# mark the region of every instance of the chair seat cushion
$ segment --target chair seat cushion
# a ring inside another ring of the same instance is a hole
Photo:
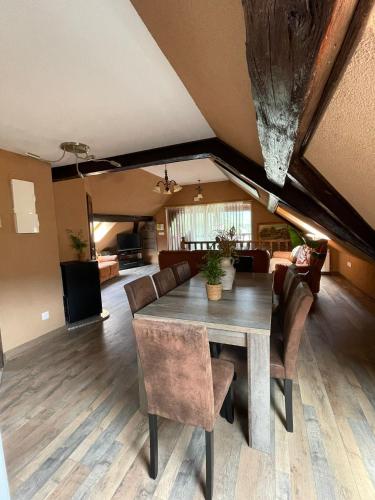
[[[229,361],[224,360],[220,359],[211,358],[212,376],[213,381],[214,403],[214,414],[215,418],[217,417],[223,404],[225,398],[227,394],[234,375],[234,365]]]

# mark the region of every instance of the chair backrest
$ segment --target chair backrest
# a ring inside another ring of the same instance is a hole
[[[171,268],[166,268],[156,273],[152,277],[154,281],[159,298],[164,295],[171,290],[177,286],[177,283],[173,272]]]
[[[294,289],[301,280],[298,274],[297,269],[295,265],[290,265],[292,266],[289,266],[285,276],[282,292],[282,300],[283,304],[287,304],[290,295],[293,291]]]
[[[136,319],[133,323],[137,346],[143,373],[147,398],[148,412],[189,425],[198,426],[211,431],[214,425],[214,407],[213,384],[208,336],[206,327],[174,322],[167,322],[154,320]]]
[[[191,278],[191,271],[189,263],[186,261],[182,261],[172,266],[172,270],[178,285],[183,283]]]
[[[286,374],[286,378],[292,379],[294,375],[299,348],[301,338],[304,328],[305,322],[313,302],[313,296],[307,283],[300,280],[292,292],[287,303],[284,315],[283,332],[284,354],[284,363]]]
[[[150,303],[157,299],[155,288],[150,276],[145,276],[124,285],[124,289],[126,293],[133,316],[136,312]]]

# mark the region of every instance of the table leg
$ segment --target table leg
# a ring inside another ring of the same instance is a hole
[[[142,413],[146,415],[147,413],[147,397],[145,389],[144,381],[143,372],[138,353],[137,354],[138,375],[139,393],[139,401],[141,414]]]
[[[268,335],[252,334],[248,334],[247,339],[248,380],[248,418],[249,440],[249,446],[263,452],[270,453],[270,354],[270,339]]]

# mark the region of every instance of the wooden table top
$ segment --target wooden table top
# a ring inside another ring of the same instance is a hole
[[[237,332],[262,334],[266,335],[270,334],[272,311],[272,275],[260,273],[236,273],[235,280],[231,291],[223,291],[222,299],[218,301],[208,301],[206,293],[205,281],[199,274],[136,313],[134,317],[139,318],[159,319],[166,321],[176,320],[204,326],[208,328]]]

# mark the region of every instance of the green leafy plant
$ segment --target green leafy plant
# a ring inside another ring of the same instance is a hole
[[[235,256],[236,242],[235,238],[236,236],[236,228],[233,226],[228,230],[225,229],[217,231],[217,234],[215,240],[218,245],[220,253],[221,253],[222,257],[231,258],[229,257]]]
[[[222,256],[221,256],[220,252],[213,250],[209,250],[204,258],[205,262],[203,266],[201,271],[202,275],[206,278],[209,285],[219,285],[221,282],[221,277],[225,275],[225,274],[221,267],[221,260]]]
[[[71,243],[71,247],[77,252],[77,256],[80,261],[83,256],[84,252],[88,245],[88,241],[83,238],[83,232],[84,231],[80,230],[76,233],[69,229],[67,229],[67,232]]]
[[[288,230],[291,242],[292,248],[302,245],[306,243],[306,241],[302,234],[294,228],[292,226],[288,226]]]

